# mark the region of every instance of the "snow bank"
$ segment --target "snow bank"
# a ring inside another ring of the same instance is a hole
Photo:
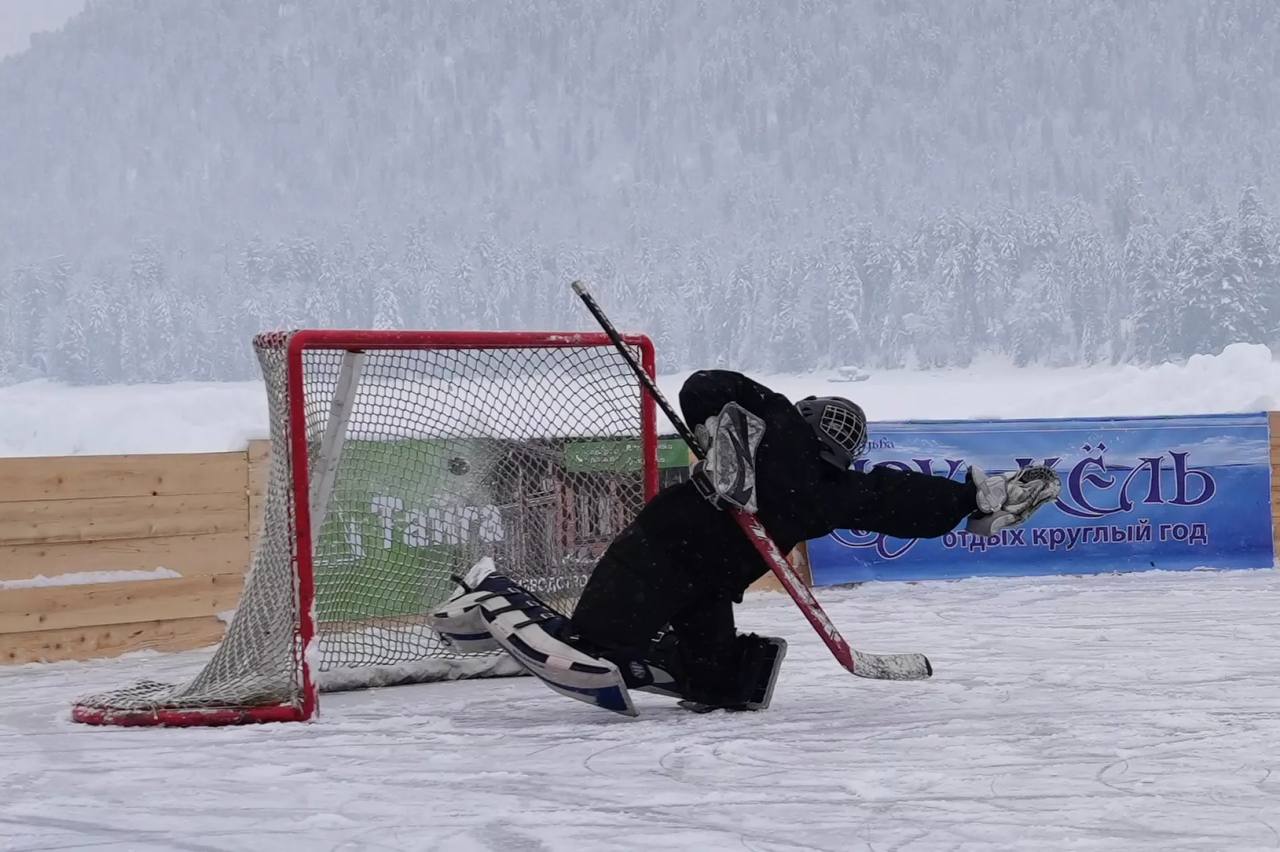
[[[265,392],[260,382],[218,383],[191,383],[73,387],[46,381],[38,381],[0,388],[0,457],[185,452],[214,452],[243,450],[250,438],[266,437],[268,418]]]
[[[1057,368],[1019,368],[992,360],[965,369],[872,371],[867,381],[839,382],[836,370],[796,375],[761,375],[757,378],[794,399],[808,395],[843,394],[861,403],[872,420],[1052,417],[1216,413],[1268,410],[1280,408],[1280,365],[1265,345],[1234,344],[1217,356],[1195,356],[1185,363],[1152,367],[1112,366]],[[41,381],[0,388],[0,456],[230,451],[244,448],[248,439],[268,436],[266,396],[259,382],[72,387]],[[673,401],[687,373],[663,376],[659,384]]]
[[[1215,356],[1194,356],[1185,363],[1150,367],[1112,366],[1057,368],[1016,368],[1006,363],[988,362],[971,368],[928,371],[873,371],[866,382],[828,381],[833,372],[799,376],[760,376],[760,380],[792,398],[827,394],[844,395],[862,404],[871,420],[940,419],[1002,419],[1006,418],[1171,415],[1248,412],[1280,408],[1280,364],[1265,345],[1234,344]],[[673,391],[678,387],[678,379],[668,383]]]
[[[136,582],[180,578],[182,574],[166,568],[161,567],[151,570],[90,571],[86,572],[60,574],[49,577],[40,575],[30,578],[11,580],[0,580],[0,590],[6,590],[123,582]]]

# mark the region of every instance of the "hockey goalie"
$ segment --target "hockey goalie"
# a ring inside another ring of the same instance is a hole
[[[462,581],[459,591],[431,616],[432,627],[459,653],[503,649],[558,693],[621,713],[635,715],[630,688],[671,696],[693,711],[767,709],[786,648],[785,639],[736,632],[733,609],[749,585],[769,569],[726,510],[731,507],[755,513],[782,551],[837,529],[855,529],[903,538],[934,538],[945,534],[967,519],[970,531],[986,536],[1021,523],[1060,494],[1060,482],[1053,470],[1036,466],[992,477],[971,466],[964,481],[880,467],[861,472],[849,469],[867,445],[867,424],[861,407],[840,397],[810,397],[795,403],[741,374],[725,371],[694,372],[680,391],[680,406],[707,452],[688,481],[662,490],[612,542],[595,568],[570,618],[558,613],[482,560]]]

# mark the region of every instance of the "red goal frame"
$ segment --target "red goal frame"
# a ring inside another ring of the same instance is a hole
[[[72,711],[73,721],[96,725],[135,726],[219,726],[261,722],[306,721],[318,714],[318,689],[308,657],[314,646],[316,629],[314,614],[315,586],[309,496],[310,476],[306,428],[303,353],[310,349],[341,349],[352,351],[399,349],[542,349],[566,347],[613,347],[610,337],[603,333],[549,332],[389,331],[371,330],[312,329],[289,332],[268,332],[255,336],[255,346],[277,347],[287,344],[287,383],[289,395],[289,442],[292,466],[294,527],[298,605],[298,638],[294,647],[295,661],[302,673],[302,703],[254,707],[162,708],[151,710],[112,710],[75,704]],[[650,395],[638,387],[641,421],[641,438],[644,473],[643,494],[646,503],[658,492],[659,480],[656,406]],[[656,373],[656,356],[652,340],[643,334],[623,335],[624,342],[639,349],[642,368],[653,378]]]

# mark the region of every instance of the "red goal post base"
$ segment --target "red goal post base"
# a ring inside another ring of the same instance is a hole
[[[305,721],[301,707],[291,706],[192,709],[112,710],[76,704],[72,711],[72,720],[79,723],[98,726],[139,727],[213,727],[272,722]]]

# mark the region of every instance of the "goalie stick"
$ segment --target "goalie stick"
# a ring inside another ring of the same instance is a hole
[[[757,517],[744,511],[730,508],[730,513],[744,533],[840,664],[851,673],[859,677],[888,680],[916,680],[930,677],[933,669],[926,656],[917,653],[881,655],[859,651],[848,644],[817,601],[808,587],[801,580]],[[706,451],[661,392],[652,377],[643,369],[582,281],[574,281],[571,286],[627,362],[646,390],[667,416],[680,436],[698,459],[705,459]]]

